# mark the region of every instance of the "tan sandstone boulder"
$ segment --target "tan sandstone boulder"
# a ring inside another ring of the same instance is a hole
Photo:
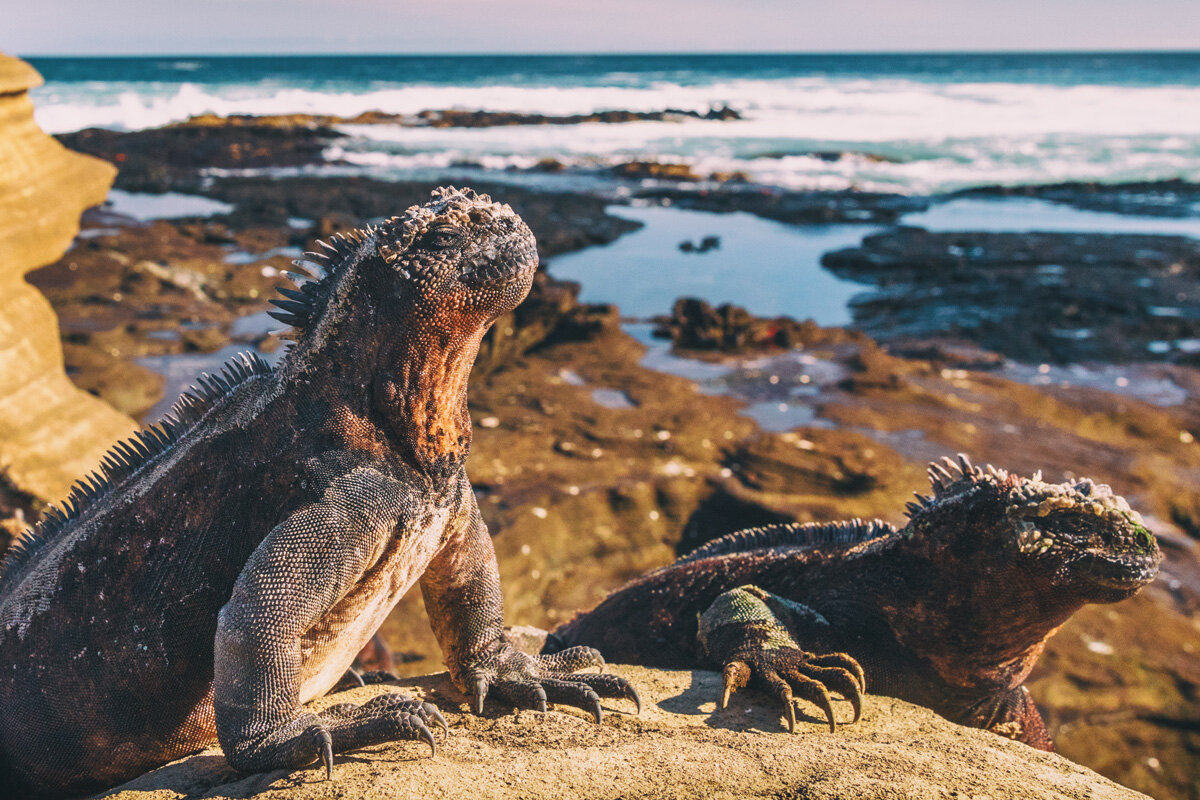
[[[61,257],[77,233],[81,211],[104,201],[115,174],[114,168],[102,161],[67,150],[37,127],[27,90],[41,83],[41,77],[26,62],[0,54],[0,479],[12,490],[39,500],[61,500],[72,481],[94,468],[108,446],[134,429],[133,421],[73,386],[65,374],[56,317],[47,300],[24,280],[25,273]]]
[[[629,714],[631,703],[607,700],[604,723],[596,725],[589,715],[572,710],[502,713],[499,704],[489,703],[486,718],[474,717],[443,674],[405,680],[399,687],[366,687],[322,699],[313,708],[338,702],[361,702],[381,692],[397,690],[437,702],[451,726],[434,759],[423,743],[409,742],[378,746],[337,756],[333,781],[325,781],[323,770],[309,769],[240,776],[228,768],[219,750],[211,749],[148,774],[102,796],[126,800],[177,800],[188,797],[294,800],[324,798],[498,798],[698,798],[801,797],[807,800],[941,798],[1000,800],[1010,798],[1116,800],[1146,797],[1067,760],[988,733],[955,725],[922,708],[886,697],[868,697],[862,721],[831,732],[814,714],[799,722],[796,735],[784,733],[782,720],[757,692],[738,693],[724,712],[714,708],[721,678],[714,672],[663,671],[617,665],[609,669],[635,682],[646,706],[640,718]],[[850,719],[848,703],[837,703],[839,720]]]

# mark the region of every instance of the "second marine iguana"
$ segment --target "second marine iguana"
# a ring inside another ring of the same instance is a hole
[[[830,690],[851,699],[857,721],[868,678],[873,691],[929,707],[951,720],[1053,750],[1046,728],[1023,683],[1053,632],[1084,604],[1114,602],[1131,596],[1156,576],[1160,555],[1155,539],[1124,499],[1087,479],[1055,485],[988,466],[980,469],[963,457],[930,466],[932,493],[908,505],[908,524],[899,529],[880,521],[768,526],[719,537],[673,563],[636,580],[550,634],[543,652],[579,645],[600,646],[613,661],[676,668],[714,667],[724,672],[723,708],[731,692],[750,684],[780,699],[791,730],[795,723],[794,699],[805,699],[819,706],[835,729]]]
[[[427,203],[371,228],[336,237],[321,260],[325,275],[298,276],[299,287],[276,302],[296,341],[275,371],[255,356],[243,357],[180,399],[166,421],[117,446],[104,460],[103,473],[81,482],[61,508],[13,548],[0,571],[0,785],[17,797],[74,795],[107,788],[218,740],[230,764],[243,772],[299,767],[320,760],[331,775],[334,753],[396,739],[434,740],[428,726],[445,723],[435,707],[395,693],[310,714],[301,705],[333,688],[400,597],[418,580],[452,679],[481,713],[485,695],[495,694],[515,705],[545,709],[547,701],[578,705],[600,715],[599,696],[637,698],[629,684],[616,676],[570,674],[604,660],[590,647],[531,657],[514,649],[504,635],[497,559],[464,468],[472,435],[465,397],[468,377],[482,337],[498,316],[514,308],[528,293],[537,265],[534,237],[512,209],[468,190],[438,189]]]

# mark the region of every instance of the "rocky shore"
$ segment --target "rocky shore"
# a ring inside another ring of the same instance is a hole
[[[987,349],[1026,362],[1136,361],[1163,360],[1192,364],[1200,347],[1200,241],[1182,236],[1079,233],[995,233],[973,232],[935,233],[918,228],[899,228],[865,238],[861,246],[825,254],[822,265],[840,275],[875,284],[880,290],[857,299],[852,306],[856,327],[884,341],[943,336],[969,340]]]
[[[1194,242],[1180,237],[968,233],[951,235],[904,229],[868,236],[860,247],[829,256],[829,268],[882,289],[855,306],[856,330],[832,328],[689,299],[663,309],[659,329],[675,349],[648,350],[620,327],[619,308],[579,304],[576,286],[553,279],[556,256],[614,240],[637,226],[605,210],[613,198],[476,184],[511,203],[534,228],[547,266],[530,298],[488,338],[471,390],[475,443],[469,468],[501,562],[510,621],[551,627],[641,572],[734,527],[778,521],[898,516],[912,492],[925,489],[924,461],[953,452],[1056,480],[1083,474],[1111,484],[1148,517],[1167,555],[1161,579],[1128,603],[1084,609],[1052,639],[1030,687],[1064,755],[1155,797],[1198,798],[1200,735],[1200,444],[1200,377],[1180,342],[1193,337]],[[143,222],[102,210],[87,214],[83,233],[63,257],[29,275],[59,316],[68,372],[76,384],[134,417],[146,415],[170,388],[157,364],[187,358],[214,360],[242,346],[273,351],[261,313],[291,256],[314,239],[400,210],[429,191],[426,182],[392,183],[353,177],[212,176],[208,167],[299,166],[319,157],[333,129],[198,123],[130,134],[84,132],[62,138],[119,166],[119,188],[198,193],[232,207],[216,217]],[[939,200],[853,192],[790,192],[749,185],[679,182],[638,188],[639,199],[714,212],[743,211],[798,226],[834,222],[887,224]],[[898,740],[822,741],[829,751],[775,736],[746,737],[706,725],[670,733],[672,748],[728,735],[696,759],[747,757],[731,775],[770,774],[786,761],[789,779],[839,797],[821,758],[862,759],[905,741],[906,758],[945,732],[943,723],[897,711]],[[423,786],[446,793],[463,765],[482,751],[513,763],[536,752],[510,750],[527,727],[547,724],[548,738],[597,754],[609,729],[584,728],[568,713],[543,724],[524,714],[481,721],[462,718],[445,772],[422,774]],[[308,783],[305,772],[235,782],[211,754],[196,757],[174,783],[137,782],[129,791],[230,796],[268,789],[282,797],[320,795],[329,786]],[[1152,378],[1177,389],[1172,402],[1158,402],[1110,382],[1108,389],[1041,378],[1037,363],[1073,365],[1079,359],[1151,361]],[[406,598],[382,628],[409,675],[433,673],[441,660],[416,595]],[[382,769],[368,754],[339,765],[366,792],[394,791],[422,761]],[[912,784],[912,791],[959,791],[1000,796],[1047,796],[1003,783],[959,783],[974,774],[964,770]],[[665,704],[712,679],[698,674],[647,678]],[[650,759],[641,746],[622,752],[648,772],[676,776],[676,789],[696,775]],[[871,772],[854,790],[885,792],[893,780]],[[562,756],[549,745],[538,774],[561,772]],[[1003,749],[1004,755],[1049,770],[1039,755]],[[1034,361],[1032,380],[1005,357]],[[887,769],[918,769],[896,754]],[[593,783],[546,785],[586,792]],[[1092,332],[1089,337],[1053,335],[1052,330]],[[737,783],[710,785],[735,795]],[[401,745],[388,757],[412,757]],[[884,700],[871,713],[887,718]]]
[[[1180,218],[1200,216],[1200,184],[1180,179],[1115,184],[1094,182],[1089,183],[1075,182],[1029,186],[995,186],[974,188],[957,193],[958,197],[1024,197],[1041,199],[1083,209],[1119,213]]]

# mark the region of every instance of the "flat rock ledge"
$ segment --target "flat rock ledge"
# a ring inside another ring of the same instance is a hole
[[[786,734],[781,717],[765,706],[766,696],[748,691],[735,695],[726,711],[715,710],[721,677],[713,672],[664,671],[616,665],[608,668],[636,683],[645,704],[641,717],[632,716],[625,701],[606,701],[604,722],[597,726],[586,713],[569,710],[503,712],[500,705],[489,701],[486,717],[473,717],[444,673],[340,693],[312,704],[315,709],[336,702],[361,702],[385,691],[399,691],[437,702],[450,724],[450,733],[432,759],[423,743],[407,742],[368,748],[338,756],[332,782],[316,768],[241,776],[229,769],[218,749],[210,749],[161,768],[101,796],[123,800],[176,800],[180,798],[398,798],[695,798],[793,797],[808,800],[910,798],[930,799],[1075,798],[1094,800],[1144,797],[1062,757],[946,721],[925,709],[886,697],[868,697],[860,723],[842,726],[833,734],[813,714],[798,722],[796,735]],[[837,703],[839,719],[850,719],[849,704]]]

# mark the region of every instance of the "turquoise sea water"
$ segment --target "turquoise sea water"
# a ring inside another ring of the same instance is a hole
[[[571,166],[599,169],[637,157],[686,163],[700,173],[739,170],[764,183],[797,188],[869,188],[921,193],[981,184],[1079,180],[1200,179],[1200,53],[794,55],[415,56],[31,58],[48,82],[35,91],[38,121],[55,133],[93,126],[128,129],[160,125],[202,113],[325,113],[349,116],[368,110],[403,113],[452,108],[570,114],[609,109],[645,110],[735,108],[744,118],[733,122],[681,121],[466,129],[357,126],[327,156],[347,166],[383,176],[425,174],[469,161],[484,172],[522,169],[551,156]]]

